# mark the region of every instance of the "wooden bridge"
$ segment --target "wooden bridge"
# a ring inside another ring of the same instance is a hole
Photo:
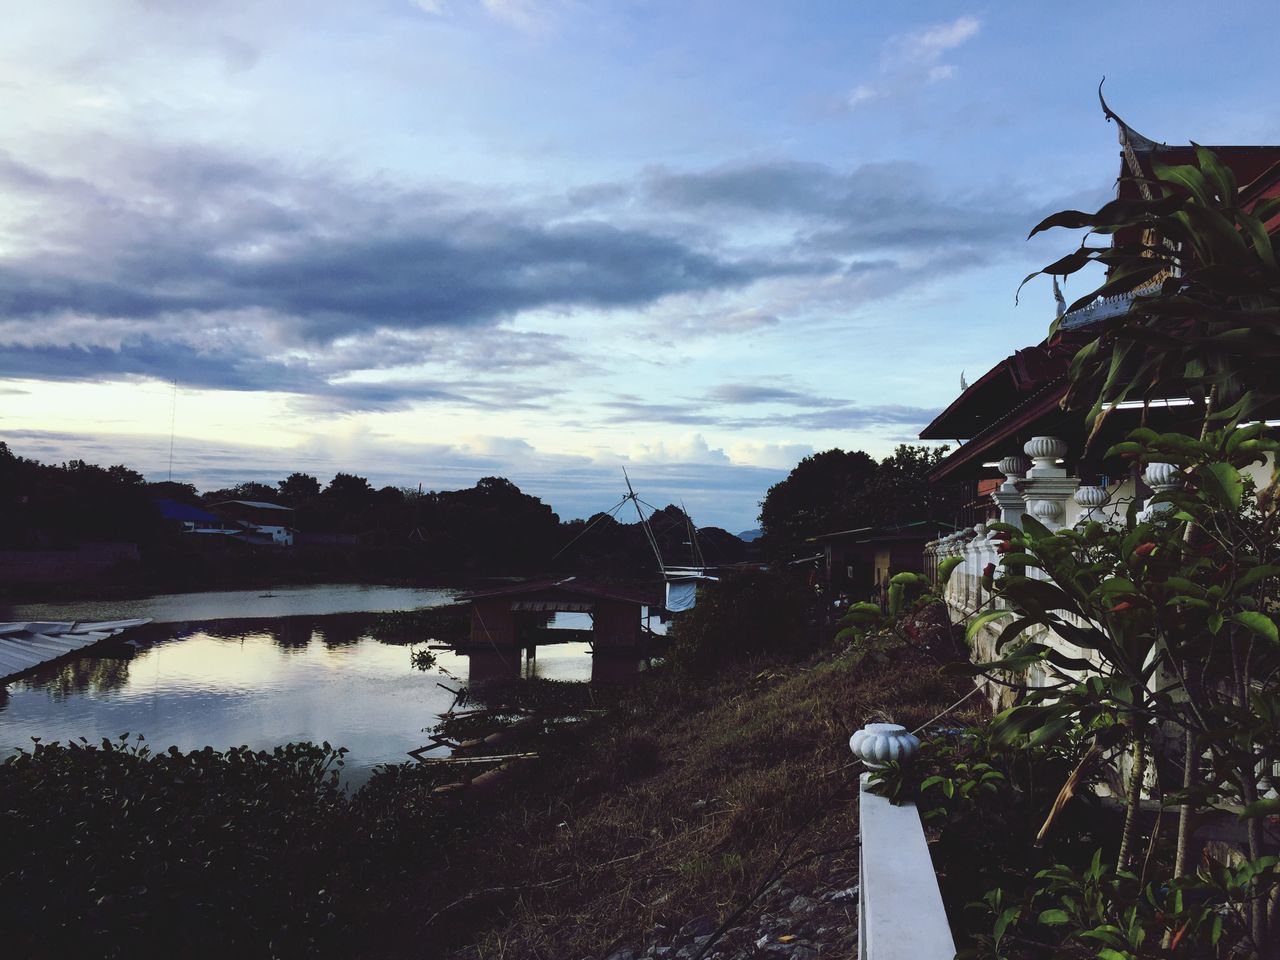
[[[557,580],[528,581],[462,595],[459,599],[470,603],[471,617],[469,641],[458,651],[474,655],[486,653],[519,663],[522,651],[532,652],[540,645],[573,639],[590,641],[593,654],[643,655],[648,650],[650,633],[642,622],[642,607],[660,608],[662,604],[661,586],[645,587],[596,583],[575,577]],[[545,614],[560,612],[586,613],[592,620],[591,631],[547,630],[544,626]]]

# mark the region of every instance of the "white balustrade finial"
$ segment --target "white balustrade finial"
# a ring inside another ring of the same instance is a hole
[[[1034,462],[1027,474],[1028,479],[1046,477],[1066,477],[1066,469],[1057,464],[1058,460],[1064,458],[1067,452],[1067,445],[1060,438],[1049,436],[1038,436],[1031,439],[1024,446],[1024,451]]]
[[[1166,493],[1180,489],[1185,481],[1179,467],[1173,464],[1158,462],[1153,462],[1148,464],[1142,475],[1142,479],[1157,494]],[[1149,501],[1138,515],[1139,522],[1146,522],[1174,510],[1174,503],[1165,501],[1154,503]]]
[[[1110,496],[1104,487],[1090,485],[1080,486],[1073,496],[1073,500],[1083,511],[1078,521],[1078,525],[1082,527],[1085,523],[1101,518],[1097,511],[1107,503]]]
[[[1031,466],[1031,461],[1025,456],[1014,454],[1001,459],[998,464],[998,469],[1007,477],[1001,488],[1011,491],[1015,489],[1016,481],[1022,478]]]
[[[865,767],[873,769],[883,767],[887,761],[907,762],[919,751],[920,740],[909,732],[902,725],[890,723],[869,723],[853,734],[849,741],[851,751],[864,762]]]

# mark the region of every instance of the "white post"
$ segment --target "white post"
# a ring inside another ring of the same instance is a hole
[[[1174,464],[1155,462],[1148,464],[1142,475],[1143,480],[1157,494],[1170,492],[1181,488],[1184,482],[1180,469]],[[1138,522],[1152,521],[1174,510],[1174,504],[1166,501],[1156,502],[1149,500],[1137,516]]]
[[[1000,522],[1012,525],[1020,529],[1022,525],[1021,518],[1025,508],[1025,503],[1017,485],[1030,468],[1032,462],[1022,455],[1012,455],[999,460],[999,470],[1007,476],[1005,482],[990,495],[998,508]]]
[[[1103,487],[1091,485],[1084,485],[1075,491],[1073,498],[1076,504],[1081,508],[1082,512],[1078,519],[1076,526],[1081,527],[1091,521],[1105,522],[1105,518],[1099,511],[1107,502],[1109,498],[1108,491]]]
[[[1027,473],[1026,479],[1016,484],[1026,502],[1026,513],[1034,517],[1051,530],[1060,528],[1065,517],[1066,500],[1073,495],[1079,485],[1079,479],[1069,476],[1065,468],[1057,463],[1067,454],[1067,446],[1061,439],[1050,436],[1034,437],[1024,445],[1024,450],[1032,459],[1033,465]]]
[[[860,781],[860,863],[858,960],[953,960],[956,951],[920,818],[913,803],[895,804],[869,791],[869,774],[863,774]],[[892,759],[907,761],[918,751],[919,740],[898,724],[868,724],[850,739],[851,750],[870,768]]]

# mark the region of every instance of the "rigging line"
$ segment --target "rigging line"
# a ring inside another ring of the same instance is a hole
[[[602,513],[574,538],[557,552],[551,559],[554,560],[580,539],[584,536],[607,516],[614,517],[616,511],[620,508],[627,502],[627,498],[624,497],[620,502],[608,511]]]
[[[697,565],[705,568],[706,562],[698,542],[697,529],[682,499],[681,504],[681,509],[685,517],[690,540],[691,552],[692,557]]]
[[[485,632],[487,638],[494,651],[505,665],[509,663],[509,659],[507,655],[500,650],[493,638],[478,609],[473,602],[472,609]]]
[[[665,567],[656,538],[648,521],[641,510],[640,501],[633,488],[625,468],[623,467],[624,478],[628,491],[628,497],[634,505],[640,522],[656,558],[659,568],[665,579]]]

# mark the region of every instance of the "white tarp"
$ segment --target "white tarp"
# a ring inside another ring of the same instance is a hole
[[[693,580],[666,582],[666,601],[665,605],[667,610],[674,613],[683,612],[691,609],[695,606],[697,581]]]

